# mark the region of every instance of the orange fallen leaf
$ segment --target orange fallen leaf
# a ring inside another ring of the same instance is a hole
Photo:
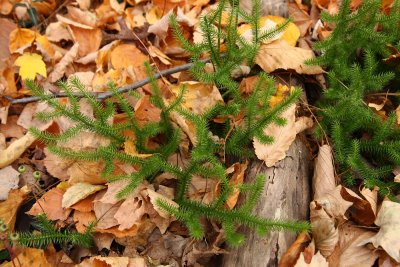
[[[236,163],[229,167],[226,171],[228,174],[233,173],[232,177],[230,178],[229,185],[234,187],[234,191],[232,193],[228,198],[226,201],[226,205],[229,209],[233,209],[235,206],[237,202],[240,192],[239,188],[237,186],[243,183],[244,179],[244,175],[248,165],[248,161],[244,162],[246,163]]]
[[[57,5],[56,1],[54,0],[44,0],[42,1],[36,1],[32,2],[32,5],[37,11],[39,13],[42,15],[47,16],[51,14],[56,9]]]
[[[57,188],[53,188],[48,191],[34,204],[30,210],[26,213],[33,216],[36,216],[40,214],[45,213],[50,220],[66,220],[68,217],[71,211],[70,209],[64,209],[62,206],[62,201],[63,195],[65,191],[61,189]]]
[[[296,240],[291,245],[287,250],[282,256],[279,262],[279,263],[278,267],[281,267],[294,266],[302,251],[306,248],[307,244],[311,241],[310,237],[308,233],[303,232],[301,233],[300,233]]]
[[[76,43],[79,43],[79,47],[78,54],[81,58],[82,57],[92,52],[94,52],[98,50],[100,46],[102,38],[102,33],[101,29],[96,28],[94,29],[85,29],[78,27],[70,25],[69,25],[72,35],[73,38]]]
[[[27,197],[29,192],[27,187],[26,186],[19,189],[15,189],[10,191],[7,200],[3,201],[0,202],[0,217],[7,226],[10,231],[13,231],[16,219],[16,215],[18,210],[20,206],[24,201]]]
[[[4,267],[12,267],[19,266],[17,267],[30,266],[51,267],[51,266],[47,260],[45,254],[44,250],[40,249],[32,248],[25,248],[17,255],[18,259],[14,259],[14,261],[7,262],[2,265]],[[13,263],[17,261],[17,266]]]
[[[21,28],[17,28],[10,33],[9,42],[9,49],[11,53],[20,53],[22,54],[25,48],[29,47],[35,39],[37,33],[29,29]]]
[[[113,49],[111,53],[111,60],[112,66],[116,69],[121,69],[126,68],[129,66],[138,67],[142,67],[144,64],[144,62],[149,60],[149,57],[143,54],[136,46],[129,44],[120,44]]]

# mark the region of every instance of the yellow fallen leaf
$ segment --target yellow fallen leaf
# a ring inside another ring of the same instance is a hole
[[[34,80],[36,76],[36,74],[39,74],[46,78],[47,76],[46,66],[43,60],[41,55],[34,53],[24,53],[23,55],[17,58],[14,64],[20,67],[19,73],[21,77],[23,80],[28,79]]]
[[[300,31],[298,27],[294,23],[290,22],[283,32],[277,35],[273,38],[267,40],[262,43],[269,43],[274,40],[280,39],[285,41],[292,46],[296,46],[297,41],[300,36]],[[287,19],[279,16],[265,16],[260,18],[259,22],[260,26],[260,31],[270,31],[274,29],[279,25],[284,23]],[[252,41],[252,30],[250,24],[243,24],[238,29],[239,34],[243,36],[247,41]]]
[[[69,208],[69,207],[90,195],[106,187],[102,185],[94,185],[87,183],[77,183],[68,188],[64,194],[62,200],[62,207],[65,208]]]
[[[147,158],[152,156],[154,154],[141,154],[137,151],[136,146],[134,142],[130,140],[128,140],[124,142],[124,149],[125,153],[136,157],[143,158]]]
[[[274,107],[276,106],[283,101],[286,97],[290,95],[290,93],[294,91],[295,89],[292,85],[289,89],[289,87],[285,85],[283,85],[279,83],[278,86],[277,90],[275,95],[270,98],[269,103],[270,107]]]
[[[36,139],[35,137],[28,132],[28,133],[19,139],[15,141],[10,145],[3,151],[1,151],[0,156],[0,168],[2,168],[9,165],[21,156],[24,152]]]
[[[28,29],[22,28],[17,28],[10,33],[9,40],[9,49],[11,53],[13,53],[17,52],[22,54],[23,50],[31,45],[32,43],[35,39],[36,33],[33,31]]]

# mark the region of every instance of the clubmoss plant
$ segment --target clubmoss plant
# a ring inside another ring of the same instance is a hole
[[[128,180],[129,184],[117,194],[118,198],[124,198],[145,180],[151,181],[160,173],[171,173],[178,181],[174,199],[178,206],[173,206],[161,200],[157,202],[159,206],[185,223],[191,235],[196,238],[202,238],[204,233],[200,218],[207,218],[219,222],[223,228],[227,242],[233,245],[243,244],[244,236],[236,231],[237,227],[241,225],[254,228],[261,234],[271,230],[291,230],[297,232],[310,229],[307,222],[285,221],[261,218],[250,213],[262,193],[265,177],[259,174],[253,184],[239,184],[239,189],[244,193],[248,193],[247,200],[240,206],[229,210],[225,205],[227,200],[234,190],[226,173],[226,167],[220,155],[230,155],[238,157],[250,157],[255,155],[250,146],[254,137],[265,143],[273,143],[273,138],[265,135],[262,130],[271,123],[283,125],[286,121],[279,116],[286,108],[293,104],[300,95],[300,91],[296,90],[275,107],[269,107],[269,99],[276,91],[273,80],[264,73],[260,74],[258,80],[250,94],[246,95],[241,94],[238,81],[231,77],[232,71],[238,66],[244,64],[252,66],[261,41],[278,33],[285,27],[287,23],[270,32],[260,32],[259,22],[260,14],[260,5],[257,1],[251,14],[246,14],[240,9],[237,1],[233,1],[230,7],[231,16],[226,27],[221,26],[223,12],[228,6],[228,1],[220,1],[216,10],[201,19],[201,26],[204,33],[204,42],[200,44],[193,44],[185,40],[179,29],[179,24],[173,16],[170,21],[177,38],[192,57],[193,67],[190,72],[200,81],[216,85],[224,97],[224,104],[218,104],[201,114],[195,114],[181,105],[185,94],[184,86],[173,101],[166,101],[162,96],[161,91],[154,78],[150,65],[146,64],[147,73],[151,80],[150,102],[161,111],[159,121],[143,125],[137,122],[134,109],[124,95],[120,94],[114,84],[109,84],[109,88],[113,93],[113,99],[108,99],[103,102],[98,101],[94,95],[86,90],[85,86],[77,79],[59,83],[60,88],[68,95],[69,104],[65,105],[30,80],[26,83],[31,92],[52,107],[54,111],[37,114],[42,120],[49,120],[62,116],[66,117],[75,123],[73,127],[59,134],[46,133],[34,128],[30,130],[34,135],[47,143],[50,152],[60,156],[76,160],[93,161],[101,161],[105,164],[101,175],[109,181]],[[180,136],[184,133],[171,123],[171,113],[176,112],[195,127],[195,141],[190,150],[190,156],[184,168],[170,163],[167,159],[179,149]],[[188,188],[195,175],[219,181],[220,187],[219,195],[209,204],[194,201],[188,198]],[[92,150],[76,151],[64,148],[60,144],[72,138],[82,131],[90,131],[106,138],[110,141],[108,145]],[[253,38],[252,42],[247,42],[237,32],[239,17],[252,24]],[[139,171],[121,175],[114,175],[116,161],[134,165]],[[88,116],[80,111],[80,101],[81,97],[85,98],[94,110],[94,118]],[[128,141],[133,142],[139,154],[152,154],[146,158],[125,153],[124,144]],[[108,122],[119,112],[123,112],[128,119],[125,123],[111,124]],[[206,73],[204,62],[200,60],[204,54],[210,55],[214,70]],[[224,123],[215,128],[215,118],[226,118]],[[234,118],[240,115],[244,122],[236,126]],[[148,140],[157,140],[158,146],[148,146]],[[128,130],[134,133],[135,138],[127,136],[123,133]],[[224,142],[217,141],[213,136],[219,136]],[[221,56],[222,42],[225,49]],[[73,92],[79,92],[80,96],[76,96]]]
[[[321,56],[311,61],[312,64],[319,64],[327,68],[329,72],[329,87],[324,93],[318,105],[323,109],[320,114],[322,129],[328,133],[333,142],[336,159],[339,164],[343,179],[349,185],[353,185],[360,181],[369,188],[379,186],[381,195],[389,195],[399,184],[393,182],[392,170],[400,164],[400,129],[396,122],[395,114],[389,114],[388,119],[382,119],[367,103],[367,97],[375,93],[398,93],[394,85],[395,69],[386,64],[383,60],[391,55],[389,48],[400,44],[400,10],[399,1],[394,1],[390,14],[385,14],[381,9],[381,1],[365,0],[357,11],[352,11],[350,7],[351,0],[344,0],[338,14],[332,15],[324,12],[320,15],[324,21],[331,23],[335,27],[331,35],[327,39],[316,43],[315,48],[321,52]],[[398,102],[394,97],[393,101]]]

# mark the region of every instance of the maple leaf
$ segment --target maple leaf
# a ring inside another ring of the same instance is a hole
[[[36,76],[36,74],[39,74],[43,76],[43,77],[47,77],[47,73],[46,66],[43,60],[41,55],[34,53],[24,53],[23,55],[17,58],[14,64],[20,67],[19,73],[22,79],[24,80],[29,79],[34,80]]]

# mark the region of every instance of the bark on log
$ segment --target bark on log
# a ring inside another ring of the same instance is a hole
[[[285,17],[288,17],[288,0],[261,0],[261,11],[262,16],[269,15],[273,15]],[[240,0],[240,7],[246,11],[250,14],[251,14],[253,0]]]
[[[291,146],[285,159],[277,163],[275,167],[268,168],[261,160],[254,160],[249,166],[246,176],[246,181],[253,181],[256,175],[263,174],[267,177],[263,193],[252,213],[267,218],[295,220],[307,220],[308,216],[308,210],[310,199],[310,182],[311,178],[310,163],[310,155],[304,143],[297,137],[296,140]],[[229,248],[230,253],[224,256],[222,267],[250,267],[277,266],[280,258],[286,251],[288,247],[292,244],[296,237],[294,233],[283,231],[273,231],[262,237],[258,236],[253,230],[246,229],[242,231],[246,237],[246,242],[243,246],[236,248]]]

